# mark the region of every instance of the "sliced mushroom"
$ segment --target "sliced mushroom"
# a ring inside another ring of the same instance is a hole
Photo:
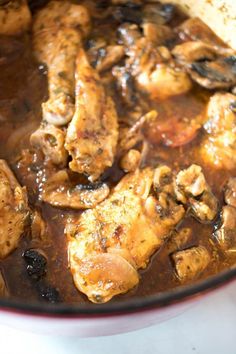
[[[174,40],[175,36],[175,35],[171,28],[167,26],[163,25],[159,25],[149,22],[142,24],[143,33],[146,38],[150,41],[159,46],[161,45],[165,45]]]
[[[236,57],[234,51],[228,48],[219,47],[208,44],[201,41],[188,41],[175,47],[172,52],[178,62],[183,65],[193,80],[197,82],[200,85],[209,89],[218,88],[227,88],[236,84]]]
[[[71,181],[67,170],[61,170],[48,179],[43,188],[42,197],[43,201],[57,207],[63,208],[82,209],[86,209],[94,207],[105,199],[109,194],[110,190],[107,184],[98,182],[93,184],[89,184],[87,185],[74,183]]]
[[[186,244],[190,241],[192,234],[192,229],[187,227],[185,227],[178,231],[174,231],[171,236],[167,243],[168,251],[172,253],[173,252],[177,250],[179,250],[186,246]]]
[[[224,195],[225,201],[227,205],[223,206],[220,217],[220,221],[221,221],[220,225],[215,232],[214,235],[216,239],[223,251],[229,253],[236,252],[236,177],[231,177],[225,187],[225,191]]]
[[[96,69],[100,72],[104,71],[109,69],[116,64],[124,57],[125,53],[124,47],[120,45],[110,45],[100,50],[99,53],[96,64]]]
[[[219,229],[215,231],[214,235],[221,248],[226,252],[231,249],[236,249],[236,210],[233,206],[227,205],[222,208],[221,217],[221,225]]]
[[[123,102],[129,107],[133,107],[136,105],[137,99],[135,87],[135,82],[134,78],[130,72],[124,67],[119,67],[117,66],[113,68],[112,73],[115,78],[116,78],[117,82],[117,86],[121,94]]]
[[[136,24],[126,23],[122,23],[118,28],[118,33],[119,39],[121,43],[128,47],[131,45],[133,45],[136,41],[137,40],[141,38],[141,32],[139,28]]]
[[[213,60],[216,58],[217,52],[216,48],[208,44],[201,41],[188,41],[177,45],[173,48],[172,53],[178,62],[184,64],[191,64],[192,62],[206,60]]]
[[[230,88],[236,84],[236,55],[227,57],[218,59],[218,60],[210,62],[209,61],[201,62],[195,62],[191,64],[189,73],[190,72],[192,79],[202,86],[209,89],[224,88]]]
[[[189,206],[194,215],[199,221],[204,222],[209,222],[213,220],[216,216],[218,209],[218,201],[211,191],[211,190],[205,179],[205,177],[200,166],[192,164],[189,168],[184,170],[180,171],[176,177],[175,184],[175,190],[177,198],[180,202]]]
[[[210,263],[211,259],[210,255],[206,248],[201,246],[197,246],[199,247],[194,247],[184,250],[176,252],[171,257],[174,263],[176,273],[181,282],[183,282],[196,279],[207,267]]]
[[[36,148],[41,149],[46,158],[52,161],[55,165],[65,166],[67,162],[68,154],[64,147],[65,139],[65,134],[63,130],[52,125],[47,124],[43,124],[31,135],[30,140],[31,144]]]
[[[153,179],[153,188],[157,197],[158,202],[155,205],[155,210],[158,214],[163,223],[167,226],[173,224],[173,221],[176,225],[178,220],[182,219],[179,216],[184,214],[184,210],[183,206],[179,204],[176,198],[174,187],[174,176],[172,172],[168,166],[160,166],[155,169]],[[153,200],[150,198],[146,201],[149,202],[149,209],[153,205],[150,202]]]
[[[47,229],[46,224],[41,215],[38,211],[36,211],[36,210],[32,212],[31,217],[31,231],[32,243],[35,245],[42,242],[43,241],[44,243],[47,242]]]

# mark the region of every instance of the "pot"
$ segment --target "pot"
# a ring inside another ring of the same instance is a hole
[[[236,268],[233,268],[199,282],[169,291],[143,298],[127,299],[121,302],[116,301],[102,305],[74,305],[58,304],[54,305],[38,304],[8,300],[0,300],[0,323],[15,327],[20,329],[49,334],[66,335],[74,335],[83,337],[111,335],[130,331],[146,327],[163,321],[178,315],[206,297],[212,296],[213,292],[220,291],[224,291],[229,284],[236,281]],[[223,3],[219,0],[214,1],[202,0],[198,1],[190,0],[172,0],[172,2],[180,5],[185,12],[192,16],[199,16],[204,21],[226,42],[236,49],[235,23],[236,9],[234,1],[228,0]]]

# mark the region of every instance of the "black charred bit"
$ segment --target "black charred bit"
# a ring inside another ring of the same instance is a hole
[[[25,261],[27,265],[27,272],[29,276],[36,280],[38,280],[46,274],[46,269],[47,261],[45,257],[37,251],[35,250],[30,249],[26,251],[25,251],[23,255]]]
[[[46,302],[53,303],[57,303],[61,301],[59,291],[55,288],[44,283],[39,283],[37,287],[37,289],[41,298],[43,298]]]

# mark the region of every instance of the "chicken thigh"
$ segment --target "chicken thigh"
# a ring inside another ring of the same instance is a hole
[[[126,175],[114,189],[108,198],[93,209],[85,211],[81,216],[72,218],[67,221],[65,231],[68,241],[69,264],[76,287],[88,296],[93,303],[106,302],[116,295],[126,292],[138,284],[139,278],[137,270],[146,267],[152,254],[161,247],[171,231],[183,217],[185,212],[183,206],[176,203],[172,181],[171,170],[160,167],[155,171],[151,168],[146,168]]]

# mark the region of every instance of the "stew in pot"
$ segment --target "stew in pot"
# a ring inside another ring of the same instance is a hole
[[[202,279],[236,264],[236,53],[224,43],[198,18],[187,18],[175,5],[143,0],[79,1],[16,1],[0,1],[0,242],[0,296],[35,301],[82,303],[89,300],[95,303],[119,300],[129,297],[146,296]]]

